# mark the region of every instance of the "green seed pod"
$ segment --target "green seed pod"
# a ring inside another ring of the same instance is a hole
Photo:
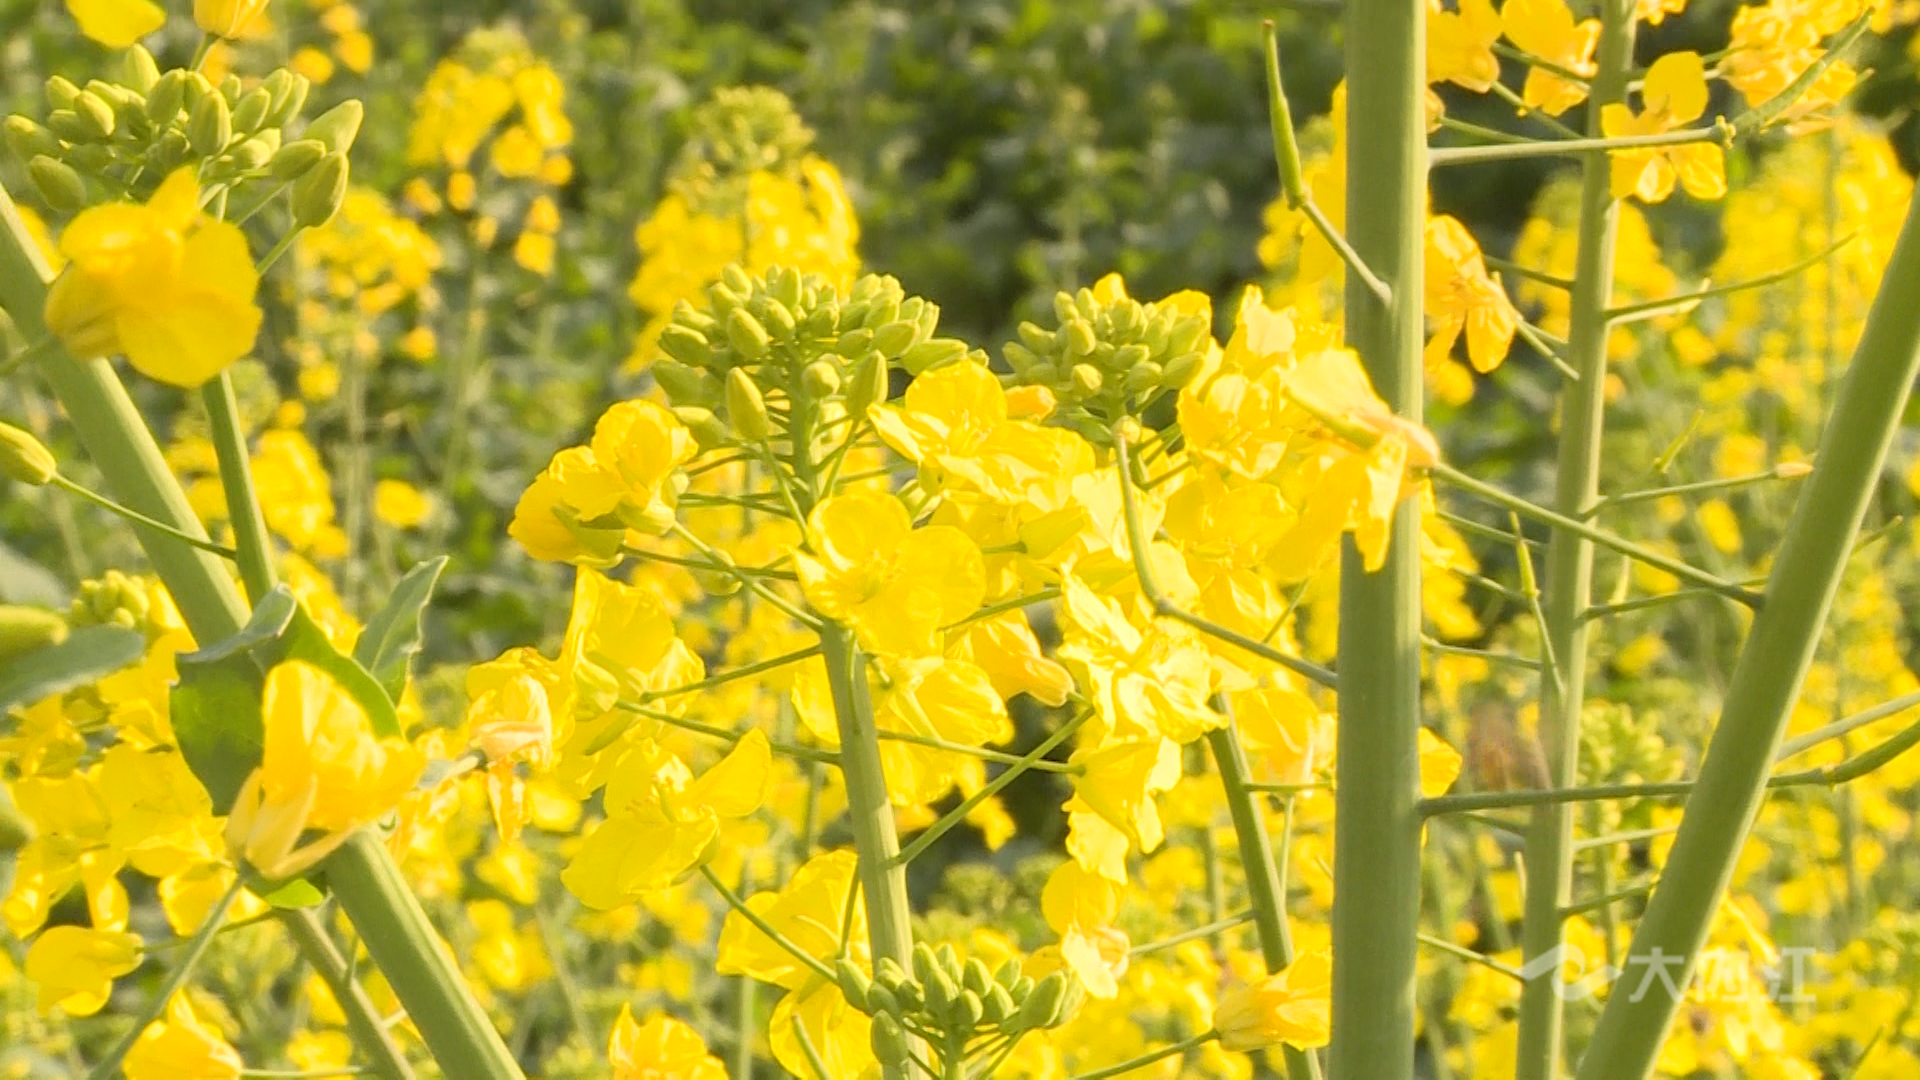
[[[294,180],[318,165],[328,154],[325,144],[313,139],[301,139],[281,146],[270,162],[270,173],[275,179],[286,181]]]
[[[149,119],[157,125],[168,126],[176,121],[185,101],[189,85],[186,72],[177,69],[165,73],[147,93],[146,110]]]
[[[263,127],[273,103],[271,92],[265,86],[258,86],[241,97],[232,112],[232,122],[236,131],[248,134],[256,133]]]
[[[0,661],[10,661],[16,658],[62,642],[68,635],[68,625],[58,614],[42,609],[9,604],[0,606]]]
[[[713,412],[706,408],[682,406],[673,408],[673,413],[692,434],[701,449],[712,449],[726,445],[731,441],[731,433]]]
[[[1168,361],[1163,369],[1161,379],[1162,385],[1171,390],[1184,389],[1199,374],[1205,357],[1198,352],[1179,355]]]
[[[658,341],[661,350],[679,364],[694,368],[704,367],[712,362],[713,348],[707,338],[695,330],[676,322],[664,328]]]
[[[928,370],[965,358],[970,351],[964,341],[950,338],[936,338],[918,343],[900,356],[901,367],[916,376]]]
[[[1071,371],[1071,378],[1073,391],[1083,397],[1093,397],[1099,394],[1103,386],[1104,380],[1100,370],[1089,364],[1076,364]]]
[[[1092,325],[1089,321],[1077,318],[1063,325],[1068,351],[1073,358],[1080,358],[1092,355],[1099,343]]]
[[[20,483],[35,487],[47,484],[57,472],[57,459],[31,432],[0,421],[0,474]]]
[[[772,428],[763,395],[745,368],[736,366],[728,372],[725,380],[727,413],[734,430],[747,441],[758,442],[768,437]],[[735,314],[745,314],[737,308]]]
[[[903,320],[882,325],[873,335],[873,347],[886,355],[895,356],[902,354],[917,343],[918,329],[915,323]]]
[[[888,364],[879,352],[869,352],[853,368],[848,386],[846,403],[849,413],[857,417],[864,417],[871,406],[886,401],[890,392]]]
[[[842,383],[841,375],[838,367],[831,359],[822,358],[814,361],[806,366],[801,372],[801,384],[806,394],[815,400],[830,397],[840,390]]]
[[[773,337],[782,340],[790,340],[794,337],[797,326],[796,320],[790,308],[772,296],[763,296],[762,322]]]
[[[759,360],[765,356],[771,344],[771,337],[766,328],[743,307],[735,307],[729,314],[726,326],[729,343],[742,359],[750,362]]]
[[[351,149],[360,130],[364,115],[364,107],[358,100],[348,99],[309,122],[303,134],[304,138],[316,139],[324,143],[330,151],[345,153]]]
[[[326,155],[320,162],[297,179],[292,188],[291,206],[295,224],[306,227],[318,227],[330,220],[344,202],[348,184],[348,163],[345,153],[335,151]]]
[[[60,142],[51,131],[29,118],[13,114],[5,119],[3,128],[5,141],[14,154],[23,161],[31,161],[34,157],[42,155],[57,157],[61,150]]]
[[[88,203],[84,184],[78,172],[70,166],[49,156],[41,155],[29,161],[28,170],[30,179],[45,202],[55,210],[63,212],[76,212]]]
[[[906,1033],[898,1020],[890,1013],[876,1014],[870,1029],[870,1045],[876,1060],[885,1068],[891,1070],[902,1070],[910,1058],[910,1044]]]
[[[999,1025],[1017,1013],[1018,1009],[1007,987],[996,983],[989,987],[983,999],[983,1015],[980,1022],[988,1025]]]
[[[850,960],[843,958],[836,962],[835,969],[836,977],[843,995],[849,1003],[863,1012],[871,1012],[868,1002],[868,994],[873,985],[871,978]]]
[[[306,102],[310,89],[310,82],[306,77],[285,69],[279,69],[265,78],[261,84],[270,94],[271,104],[264,122],[267,127],[281,127],[298,115]]]
[[[1127,392],[1137,394],[1152,390],[1160,385],[1163,373],[1161,366],[1151,361],[1140,361],[1127,370],[1124,385]]]
[[[232,138],[233,128],[231,109],[225,98],[214,92],[202,95],[192,108],[186,130],[192,150],[203,157],[212,157],[223,151]]]

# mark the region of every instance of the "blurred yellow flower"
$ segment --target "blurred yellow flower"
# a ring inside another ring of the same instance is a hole
[[[1327,1045],[1330,1035],[1331,954],[1324,950],[1300,954],[1287,968],[1250,986],[1236,988],[1224,994],[1215,1010],[1214,1023],[1222,1046],[1229,1050],[1252,1051],[1282,1043],[1305,1049]]]
[[[113,979],[137,969],[143,958],[143,941],[138,935],[121,931],[91,929],[74,926],[55,926],[41,933],[29,948],[24,962],[24,974],[38,986],[37,1009],[43,1016],[57,1006],[70,1016],[90,1016],[104,1007],[111,993]]]
[[[79,24],[82,33],[89,38],[111,48],[127,48],[146,35],[160,28],[166,21],[165,9],[151,0],[66,0],[66,6]]]
[[[653,1013],[643,1025],[633,1018],[630,1005],[624,1003],[610,1039],[608,1054],[614,1080],[726,1080],[725,1067],[719,1059],[708,1053],[704,1040],[688,1025],[662,1013]]]

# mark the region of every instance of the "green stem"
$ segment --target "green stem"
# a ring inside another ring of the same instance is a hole
[[[229,373],[223,371],[202,389],[230,521],[235,537],[241,576],[251,599],[256,603],[273,588],[275,581],[271,542],[251,475],[250,458],[238,415],[237,399]]]
[[[1085,710],[1072,718],[1021,758],[1005,767],[1001,773],[929,826],[896,857],[901,866],[909,864],[948,831],[962,822],[972,810],[1033,767],[1069,737],[1094,714]]]
[[[50,484],[129,521],[225,559],[232,560],[238,558],[235,550],[165,524],[118,503],[56,472],[49,480]]]
[[[1261,805],[1265,798],[1248,789],[1250,771],[1245,751],[1230,712],[1227,725],[1207,733],[1208,743],[1219,772],[1235,832],[1264,962],[1268,973],[1277,973],[1293,963],[1293,947],[1287,917],[1286,884],[1275,859]],[[1287,1075],[1293,1080],[1318,1080],[1321,1074],[1317,1057],[1289,1044],[1283,1048]]]
[[[1213,921],[1163,939],[1132,947],[1128,954],[1129,958],[1135,958],[1172,948],[1190,941],[1208,938],[1254,921],[1259,914],[1254,910],[1248,909]]]
[[[1561,517],[1581,518],[1596,501],[1601,468],[1608,338],[1619,202],[1612,196],[1610,156],[1594,146],[1583,163],[1574,282],[1570,298],[1568,357],[1578,376],[1563,391],[1554,508]],[[1541,619],[1542,655],[1555,661],[1555,677],[1540,680],[1540,733],[1550,784],[1559,789],[1577,784],[1589,623],[1583,616],[1591,601],[1595,544],[1589,537],[1555,527],[1547,551],[1548,593],[1535,610]],[[1534,807],[1522,857],[1527,871],[1520,940],[1524,960],[1531,961],[1561,947],[1572,884],[1573,807],[1563,801]],[[1557,967],[1545,978],[1527,980],[1521,988],[1515,1080],[1555,1080],[1562,1072],[1564,999]],[[1635,21],[1634,0],[1603,0],[1596,70],[1589,109],[1589,131],[1598,134],[1601,109],[1625,99],[1625,83],[1632,61]]]
[[[1779,467],[1735,477],[1689,482],[1628,492],[1603,498],[1591,505],[1580,516],[1591,518],[1606,510],[1627,504],[1660,499],[1670,496],[1725,491],[1776,480],[1792,480],[1806,475],[1806,471],[1784,473]]]
[[[317,913],[311,909],[280,911],[280,919],[308,963],[321,977],[344,1012],[352,1041],[361,1054],[373,1062],[372,1073],[387,1080],[412,1080],[414,1072],[365,991],[353,976],[348,961],[342,957]]]
[[[1197,1048],[1220,1037],[1218,1031],[1209,1031],[1177,1042],[1150,1050],[1129,1060],[1088,1073],[1076,1074],[1070,1080],[1105,1080],[1109,1077],[1120,1076],[1175,1055]]]
[[[1920,363],[1920,252],[1920,215],[1911,205],[1815,458],[1820,464],[1803,489],[1774,566],[1764,600],[1734,671],[1721,712],[1661,879],[1630,945],[1628,956],[1677,955],[1687,960],[1676,986],[1686,985],[1762,800],[1771,766],[1815,651],[1868,503],[1872,498]],[[1636,1080],[1649,1074],[1680,1002],[1663,987],[1639,996],[1617,994],[1610,996],[1578,1074],[1581,1080]]]
[[[324,862],[332,892],[360,934],[367,949],[446,1075],[475,1080],[522,1080],[522,1074],[490,1020],[473,999],[455,958],[442,942],[382,842],[371,830],[362,829]]]
[[[149,1025],[161,1017],[174,995],[184,987],[201,958],[216,936],[227,913],[244,888],[244,877],[236,872],[233,882],[210,910],[162,985],[141,1014],[135,1017],[133,1025],[90,1072],[88,1080],[110,1080]]]
[[[1420,730],[1421,530],[1418,501],[1401,499],[1394,508],[1383,565],[1371,573],[1350,536],[1341,545],[1334,888],[1338,900],[1332,910],[1332,1038],[1328,1071],[1333,1080],[1378,1080],[1415,1075],[1416,971],[1421,886],[1418,735]],[[1346,206],[1366,210],[1349,216],[1350,240],[1362,260],[1378,272],[1392,292],[1389,304],[1350,275],[1345,286],[1346,335],[1383,402],[1398,416],[1417,425],[1423,412],[1423,267],[1428,165],[1425,133],[1426,5],[1420,0],[1348,0],[1345,19],[1348,92]]]

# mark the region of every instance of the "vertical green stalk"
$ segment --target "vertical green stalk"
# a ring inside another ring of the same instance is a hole
[[[1804,485],[1752,629],[1733,673],[1722,711],[1660,879],[1629,948],[1628,968],[1656,956],[1685,958],[1674,984],[1683,989],[1692,974],[1741,849],[1764,798],[1768,775],[1824,626],[1920,365],[1920,265],[1920,215],[1912,203],[1814,460],[1819,464]],[[1639,1080],[1649,1075],[1680,1001],[1659,979],[1642,994],[1613,993],[1577,1073],[1580,1080]]]
[[[438,936],[391,856],[374,833],[362,829],[324,863],[331,890],[432,1052],[446,1076],[475,1080],[521,1080],[522,1074],[490,1020],[471,996],[457,962]]]
[[[1234,825],[1264,963],[1269,973],[1278,973],[1293,962],[1293,949],[1286,913],[1286,887],[1278,868],[1256,793],[1247,789],[1250,773],[1247,758],[1235,724],[1230,718],[1226,727],[1208,733],[1209,746],[1213,753]],[[1289,1080],[1318,1080],[1321,1074],[1317,1057],[1292,1045],[1282,1045]],[[1224,913],[1215,911],[1216,921]]]
[[[1581,519],[1598,497],[1609,329],[1606,312],[1611,300],[1619,203],[1612,196],[1610,155],[1594,151],[1583,162],[1575,273],[1570,299],[1568,359],[1578,376],[1563,392],[1554,510],[1564,517]],[[1588,538],[1555,528],[1548,547],[1540,694],[1540,735],[1553,787],[1577,784],[1589,621],[1583,617],[1591,598],[1594,546]],[[1526,890],[1521,936],[1523,957],[1530,961],[1562,946],[1564,938],[1563,910],[1571,897],[1573,804],[1540,805],[1533,811],[1525,842]],[[1522,984],[1515,1080],[1554,1080],[1561,1072],[1564,1006],[1558,967]],[[1601,137],[1600,114],[1604,106],[1624,100],[1632,62],[1635,14],[1633,0],[1601,0],[1602,26],[1588,112],[1588,135]]]
[[[843,774],[873,961],[890,958],[910,970],[913,941],[904,865],[899,858],[900,845],[882,761],[864,655],[847,627],[825,620],[819,636],[840,738],[839,763]],[[798,508],[804,515],[831,492],[821,490],[821,476],[814,456],[819,407],[803,387],[790,387],[794,404],[790,429],[792,446],[790,462],[797,485]],[[907,1072],[890,1066],[885,1072],[889,1080],[901,1080]]]
[[[55,345],[36,361],[116,499],[176,531],[204,537],[203,530],[145,422],[105,358],[80,362]],[[213,644],[237,634],[246,622],[248,608],[221,560],[166,533],[136,526],[136,534],[198,643]],[[0,305],[33,342],[47,338],[43,314],[50,272],[5,190],[0,189]],[[410,892],[383,893],[369,880],[360,891],[374,896],[355,916],[417,931],[419,936],[384,941],[382,950],[396,967],[433,968],[431,957],[445,952]],[[485,1014],[455,969],[453,981],[433,984],[390,970],[384,971],[410,1013],[461,1010],[486,1026]],[[351,861],[334,856],[334,885],[376,875],[398,881],[398,871],[382,846],[363,836],[346,845],[347,852],[368,843],[372,850]],[[517,1067],[502,1053],[500,1071],[454,1073],[449,1062],[465,1056],[427,1034],[429,1049],[456,1075],[519,1077]],[[314,936],[296,931],[294,937],[317,969],[327,970],[326,957],[313,953]],[[361,1051],[377,1064],[391,1060],[390,1048],[358,1038]],[[363,1034],[380,1025],[378,1016],[352,1019],[349,1029]],[[364,995],[337,995],[348,1014],[366,1005]],[[252,500],[251,483],[243,485],[242,499]],[[281,920],[290,923],[299,913],[287,913]],[[404,980],[415,993],[399,989]],[[237,525],[243,511],[234,510]]]
[[[250,599],[256,603],[274,586],[276,575],[272,564],[271,545],[261,506],[252,486],[249,454],[230,375],[224,371],[202,388],[230,522],[233,529],[240,573]]]
[[[1369,574],[1351,540],[1343,542],[1339,638],[1339,699],[1332,1002],[1333,1033],[1328,1074],[1336,1080],[1395,1080],[1413,1075],[1416,1015],[1415,970],[1421,885],[1418,744],[1420,722],[1420,526],[1417,500],[1402,500],[1394,513],[1386,562]],[[1396,414],[1418,423],[1422,414],[1423,250],[1427,163],[1425,139],[1425,15],[1423,0],[1348,0],[1345,22],[1348,100],[1346,204],[1350,246],[1391,293],[1385,300],[1350,271],[1345,284],[1346,335],[1380,396]]]

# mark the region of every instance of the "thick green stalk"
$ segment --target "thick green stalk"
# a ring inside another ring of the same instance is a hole
[[[1218,767],[1235,831],[1264,963],[1269,973],[1278,973],[1293,962],[1293,949],[1287,917],[1285,884],[1278,868],[1260,805],[1261,796],[1247,788],[1250,772],[1245,751],[1232,719],[1226,726],[1208,734],[1209,745]],[[1319,1080],[1321,1074],[1317,1057],[1291,1045],[1283,1045],[1287,1076],[1292,1080]]]
[[[840,735],[839,755],[847,792],[849,816],[859,860],[859,874],[868,916],[871,945],[874,961],[890,957],[905,966],[911,963],[912,938],[909,907],[893,808],[888,795],[863,655],[847,629],[832,623],[821,631],[821,642]]]
[[[204,532],[152,435],[107,360],[77,361],[55,344],[36,361],[115,498],[174,530],[204,537]],[[139,540],[198,643],[213,644],[237,634],[246,622],[248,607],[221,560],[166,533],[134,526]],[[24,335],[37,342],[48,336],[43,317],[47,283],[53,276],[5,191],[0,189],[0,303]],[[417,1001],[398,990],[401,980],[388,970],[389,979],[410,1011],[423,1007],[432,1010],[441,998],[486,1023],[484,1013],[463,980],[432,987],[433,1002]],[[386,952],[402,956],[444,951],[428,925],[424,937],[387,945]],[[397,879],[398,870],[377,842],[367,864]],[[389,1060],[389,1049],[357,1037],[362,1052],[377,1063]],[[325,957],[311,954],[312,935],[293,934],[317,969],[325,969]],[[350,1013],[366,1004],[364,995],[345,995],[339,1003]],[[351,1022],[350,1029],[361,1034],[379,1025],[377,1016]],[[470,1074],[519,1076],[516,1066],[503,1056],[506,1072]],[[350,869],[335,875],[336,884],[366,870]],[[428,1036],[429,1048],[439,1057],[444,1049]],[[417,903],[408,892],[403,899],[417,913]]]
[[[445,1075],[469,1080],[521,1080],[522,1074],[488,1017],[471,996],[457,962],[439,937],[379,837],[362,829],[324,863],[330,888],[431,1051]]]
[[[1420,723],[1420,526],[1417,500],[1402,500],[1394,513],[1386,561],[1370,574],[1350,538],[1343,544],[1339,636],[1335,886],[1330,1076],[1337,1080],[1381,1080],[1413,1076],[1416,1014],[1415,971],[1421,885],[1418,742]],[[1423,0],[1347,0],[1348,103],[1347,225],[1353,248],[1391,292],[1385,301],[1351,273],[1345,284],[1346,332],[1378,393],[1395,413],[1417,423],[1422,413],[1423,247],[1427,167],[1425,137],[1425,15]]]
[[[1811,662],[1868,503],[1874,494],[1920,362],[1920,236],[1920,213],[1911,205],[1815,458],[1819,465],[1807,480],[1775,562],[1763,602],[1733,673],[1721,714],[1665,868],[1629,948],[1628,968],[1656,955],[1685,958],[1674,985],[1685,988],[1765,792],[1767,775]],[[1577,1074],[1580,1080],[1639,1080],[1650,1073],[1679,1002],[1663,983],[1637,995],[1612,994]]]
[[[1583,518],[1598,497],[1605,401],[1605,384],[1618,205],[1612,194],[1610,155],[1596,151],[1584,160],[1567,352],[1579,379],[1567,384],[1561,400],[1561,426],[1554,509],[1568,518]],[[1594,543],[1566,529],[1554,529],[1547,554],[1543,656],[1558,659],[1541,670],[1539,732],[1553,788],[1577,784],[1589,621],[1583,617],[1591,599]],[[1572,890],[1573,806],[1554,802],[1533,810],[1524,852],[1527,885],[1521,934],[1522,955],[1530,961],[1563,946],[1565,910]],[[1564,1000],[1557,965],[1546,975],[1522,984],[1515,1080],[1553,1080],[1561,1074]],[[1601,36],[1589,107],[1588,132],[1598,135],[1601,108],[1624,99],[1632,59],[1635,13],[1633,0],[1603,0]]]

